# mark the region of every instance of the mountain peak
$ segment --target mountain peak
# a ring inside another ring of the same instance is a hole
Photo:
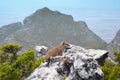
[[[57,23],[61,23],[59,24],[67,22],[70,23],[74,22],[73,17],[70,15],[62,13],[58,11],[53,11],[49,9],[46,7],[43,8],[36,11],[36,12],[29,16],[25,18],[23,22],[25,26],[26,24],[28,28],[29,27],[31,26],[35,27],[35,25],[38,25],[45,26],[45,24],[50,24],[56,22]],[[34,22],[35,24],[33,24]]]
[[[70,19],[71,17],[73,21],[73,17],[70,15],[62,13],[56,10],[55,11],[50,9],[46,7],[43,8],[38,10],[33,14],[38,14],[39,16],[42,15],[43,16],[44,15],[48,15],[59,16],[57,17],[62,16],[66,17],[67,16],[68,17],[69,15]]]
[[[52,12],[52,10],[48,9],[50,8],[44,7],[43,8],[36,11],[36,13],[45,12]]]
[[[45,7],[40,10],[42,10],[49,11],[50,9],[46,7]]]

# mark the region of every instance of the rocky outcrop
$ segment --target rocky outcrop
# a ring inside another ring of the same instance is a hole
[[[95,34],[88,28],[86,23],[83,21],[74,21],[72,16],[70,15],[64,14],[57,11],[53,11],[45,7],[41,9],[36,11],[36,12],[29,16],[25,18],[23,22],[24,28],[23,28],[15,33],[16,34],[12,34],[12,36],[8,36],[5,40],[5,44],[6,43],[16,42],[24,46],[24,48],[34,48],[36,44],[37,45],[45,45],[49,47],[52,47],[56,45],[62,41],[64,41],[77,45],[82,46],[86,48],[96,48],[96,49],[100,48],[100,49],[105,47],[106,45],[106,43],[99,37]]]
[[[48,50],[49,49],[45,46],[37,46],[35,47],[36,53],[36,57],[39,57],[37,58],[44,56],[42,55],[46,55],[45,54]]]
[[[100,70],[100,65],[104,63],[101,63],[100,64],[99,59],[101,59],[100,61],[103,62],[104,62],[105,58],[107,58],[107,56],[105,56],[109,53],[108,52],[104,50],[87,49],[86,49],[79,46],[71,45],[70,44],[70,48],[65,50],[65,51],[62,56],[60,56],[52,57],[51,60],[49,67],[46,67],[47,62],[42,63],[38,68],[36,68],[34,72],[27,78],[24,80],[63,80],[61,79],[66,78],[66,80],[103,80],[103,75],[104,75],[101,69]]]

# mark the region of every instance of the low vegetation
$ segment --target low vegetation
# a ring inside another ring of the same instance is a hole
[[[102,66],[102,70],[104,74],[104,80],[116,80],[120,78],[120,51],[116,51],[118,52],[114,52],[115,58],[113,61],[114,62],[106,61],[103,67]]]
[[[28,50],[20,54],[18,54],[19,50],[20,52],[21,46],[17,44],[5,44],[1,46],[0,47],[0,80],[24,80],[25,77],[29,76],[32,71],[33,73],[33,70],[41,64],[44,60],[44,58],[42,58],[36,59],[34,50]]]

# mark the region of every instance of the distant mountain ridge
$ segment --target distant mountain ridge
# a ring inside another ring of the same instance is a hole
[[[114,39],[109,43],[107,49],[111,52],[117,51],[120,50],[120,30],[119,30],[116,35]]]
[[[41,9],[36,11],[36,12],[29,16],[24,19],[23,24],[20,23],[15,26],[20,26],[20,28],[16,29],[11,27],[13,30],[15,29],[15,31],[9,34],[5,33],[7,36],[3,38],[0,37],[0,40],[3,39],[1,43],[11,43],[15,42],[20,44],[24,46],[26,48],[33,48],[37,45],[45,45],[51,47],[55,46],[56,45],[62,41],[65,41],[74,44],[82,46],[86,48],[104,48],[106,47],[106,43],[99,37],[95,34],[87,27],[86,23],[82,21],[78,21],[76,22],[74,21],[72,16],[61,13],[57,11],[52,11],[46,7]],[[0,28],[0,31],[2,31],[2,28]],[[9,25],[7,26],[11,26],[13,25]],[[8,31],[10,31],[9,28]]]
[[[17,22],[15,23],[11,23],[13,24],[6,25],[0,28],[0,45],[4,42],[5,38],[10,35],[15,33],[17,31],[21,29],[23,25],[22,24],[21,22]]]

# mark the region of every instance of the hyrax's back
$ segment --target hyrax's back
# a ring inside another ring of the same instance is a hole
[[[62,55],[62,54],[64,50],[64,49],[69,45],[63,42],[62,41],[59,45],[49,50],[48,51],[45,56],[46,59],[50,58],[51,56]]]
[[[45,56],[46,59],[50,58],[52,56],[56,56],[58,53],[58,49],[55,47],[47,51],[46,55]]]

